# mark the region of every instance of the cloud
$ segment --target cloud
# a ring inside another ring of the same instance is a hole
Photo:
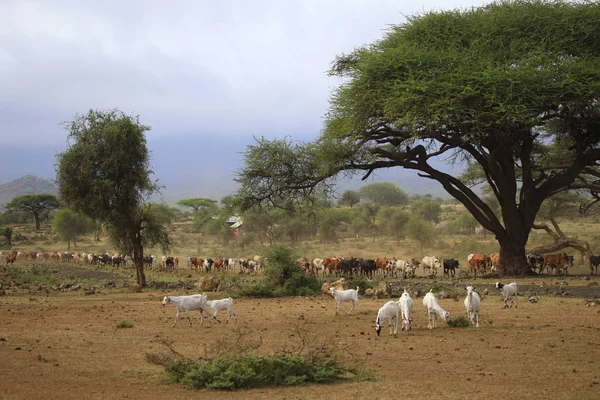
[[[373,1],[348,0],[332,1],[304,0],[269,1],[265,0],[177,1],[169,2],[129,0],[86,2],[71,0],[0,2],[0,144],[53,143],[64,140],[66,135],[59,123],[91,108],[117,108],[140,115],[143,122],[153,127],[152,135],[191,134],[209,137],[213,134],[239,136],[258,134],[277,136],[318,133],[326,110],[328,94],[339,82],[326,76],[326,72],[335,55],[376,40],[389,24],[402,23],[405,15],[432,9],[439,2]],[[463,0],[459,5],[478,4]],[[445,8],[455,7],[452,2],[447,2]]]

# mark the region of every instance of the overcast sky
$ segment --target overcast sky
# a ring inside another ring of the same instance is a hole
[[[153,127],[148,139],[170,137],[176,140],[192,139],[197,145],[218,135],[227,136],[228,140],[247,139],[255,135],[307,138],[315,137],[321,128],[322,116],[326,113],[328,96],[339,81],[325,75],[334,56],[380,38],[388,25],[405,22],[404,16],[434,10],[480,6],[490,1],[299,0],[198,0],[194,1],[82,0],[0,0],[0,146],[50,145],[64,149],[66,134],[58,124],[92,108],[118,108],[127,113],[139,114],[142,122]]]

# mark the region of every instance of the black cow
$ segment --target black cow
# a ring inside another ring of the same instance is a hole
[[[594,267],[595,269],[595,275],[598,275],[598,267],[600,264],[600,256],[596,256],[592,255],[589,259],[590,263],[590,274],[593,275],[594,275]]]
[[[362,260],[358,261],[358,263],[360,274],[368,277],[373,278],[374,275],[377,268],[377,265],[375,260],[371,259],[366,259],[368,260]]]
[[[459,261],[454,259],[444,259],[443,261],[444,275],[449,277],[451,276],[455,276],[455,269],[460,267],[459,266]]]
[[[543,272],[544,264],[544,258],[542,255],[534,254],[528,254],[527,257],[527,261],[531,269],[534,271],[538,270],[538,274]]]
[[[174,257],[168,256],[165,261],[165,265],[167,268],[174,269],[175,263]]]

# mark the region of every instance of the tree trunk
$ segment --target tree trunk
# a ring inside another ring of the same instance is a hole
[[[70,241],[71,243],[70,239],[67,240],[68,244],[68,250],[70,250]]]
[[[592,254],[588,241],[571,238],[563,238],[565,239],[558,240],[554,243],[550,245],[544,246],[539,246],[530,250],[532,253],[539,254],[544,254],[557,252],[565,248],[571,247],[579,251],[588,257]]]
[[[133,253],[134,262],[136,269],[136,280],[138,284],[142,287],[146,287],[146,280],[144,272],[143,257],[143,251],[142,238],[138,235],[135,239]]]
[[[40,222],[40,217],[38,212],[33,212],[34,218],[36,229],[36,230],[40,230],[41,220]]]
[[[507,240],[505,241],[499,241],[500,245],[500,250],[499,271],[501,276],[534,275],[534,274],[527,262],[526,256],[525,247],[514,241]]]

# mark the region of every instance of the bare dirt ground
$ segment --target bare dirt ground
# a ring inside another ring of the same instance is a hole
[[[183,319],[173,329],[174,307],[159,304],[164,292],[154,291],[135,294],[115,290],[91,296],[78,292],[51,293],[48,297],[9,293],[0,300],[0,399],[152,399],[156,398],[185,399],[209,396],[213,399],[299,399],[328,397],[362,399],[432,398],[443,399],[507,398],[528,399],[600,399],[600,307],[587,307],[583,299],[540,296],[537,304],[531,304],[521,297],[518,309],[501,309],[500,298],[494,294],[482,300],[481,328],[450,328],[442,322],[437,330],[428,330],[420,299],[415,299],[414,330],[411,334],[401,332],[397,338],[388,336],[387,326],[378,338],[372,326],[378,309],[386,300],[362,300],[362,313],[334,316],[335,302],[327,297],[279,299],[236,299],[233,306],[239,320],[234,323],[200,327],[198,312],[192,314],[194,325],[191,329]],[[160,340],[172,340],[177,351],[191,357],[204,356],[204,349],[221,340],[233,340],[242,330],[247,338],[264,340],[259,352],[270,352],[298,344],[298,335],[293,333],[295,325],[310,333],[311,342],[326,341],[349,347],[359,363],[376,372],[380,378],[377,382],[343,383],[333,385],[251,390],[235,393],[188,389],[177,384],[164,384],[162,368],[146,361],[146,353],[169,353]],[[442,299],[439,304],[453,316],[464,315],[463,300]],[[116,329],[119,321],[129,321],[135,326],[130,329]]]

